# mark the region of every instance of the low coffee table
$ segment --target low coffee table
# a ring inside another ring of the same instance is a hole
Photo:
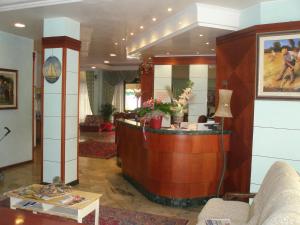
[[[95,225],[99,225],[99,214],[100,198],[102,194],[93,193],[80,191],[76,190],[72,190],[64,195],[52,198],[48,200],[37,198],[29,198],[18,195],[15,191],[11,191],[5,194],[10,198],[10,208],[13,209],[17,209],[17,208],[31,211],[34,213],[42,213],[59,216],[76,220],[77,222],[82,223],[83,218],[95,210]],[[71,205],[65,204],[63,203],[69,196],[79,196],[84,198],[84,201]],[[43,185],[35,184],[30,187],[38,188]]]

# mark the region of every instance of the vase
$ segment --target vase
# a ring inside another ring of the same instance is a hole
[[[162,124],[162,116],[157,116],[159,117],[152,117],[150,120],[150,128],[156,129],[160,129]]]
[[[178,113],[173,116],[173,120],[174,124],[178,127],[180,127],[180,123],[183,122],[184,118],[184,114],[182,113]]]

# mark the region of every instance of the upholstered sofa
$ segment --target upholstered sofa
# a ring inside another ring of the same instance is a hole
[[[82,123],[80,123],[80,131],[83,132],[96,132],[100,131],[100,127],[103,122],[103,118],[101,116],[97,115],[87,115],[84,122]]]
[[[258,192],[255,196],[251,204],[238,201],[227,201],[222,199],[216,198],[209,200],[200,213],[198,217],[198,221],[197,225],[205,225],[205,220],[211,218],[229,218],[231,221],[231,225],[300,225],[300,181],[299,174],[285,162],[276,162],[268,171]]]

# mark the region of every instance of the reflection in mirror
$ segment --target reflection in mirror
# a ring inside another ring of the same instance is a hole
[[[178,98],[178,96],[182,93],[182,89],[186,88],[187,82],[190,80],[194,82],[193,95],[191,102],[192,106],[187,110],[189,115],[185,115],[186,117],[189,116],[189,120],[196,122],[199,116],[204,115],[210,117],[214,114],[215,110],[215,102],[216,70],[216,65],[202,65],[172,65],[172,93],[174,98]],[[207,102],[207,109],[200,113],[201,109],[196,108],[201,106],[205,102]],[[204,76],[207,81],[207,86],[196,82],[203,82]],[[193,77],[190,77],[190,73],[194,74]],[[203,90],[207,91],[207,96],[203,91]],[[202,94],[206,96],[197,96]],[[193,69],[190,68],[193,67]]]
[[[208,85],[207,102],[207,111],[208,109],[207,115],[210,117],[214,115],[215,111],[215,104],[216,80],[216,66],[214,65],[209,65],[208,68]]]
[[[172,68],[172,93],[174,98],[178,98],[178,97],[182,92],[183,89],[186,88],[187,83],[189,80],[189,65],[173,65]]]
[[[125,102],[124,107],[125,107],[125,111],[131,111],[141,106],[141,88],[140,83],[125,83],[125,93],[124,97]]]

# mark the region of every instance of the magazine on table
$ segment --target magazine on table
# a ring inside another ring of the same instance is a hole
[[[64,205],[71,205],[69,206],[85,202],[88,200],[86,198],[78,195],[68,195],[64,197],[63,200],[59,201]]]
[[[218,219],[210,218],[212,219],[206,219],[206,221],[205,219],[206,225],[230,225],[231,223],[230,219],[225,218],[223,219]]]

